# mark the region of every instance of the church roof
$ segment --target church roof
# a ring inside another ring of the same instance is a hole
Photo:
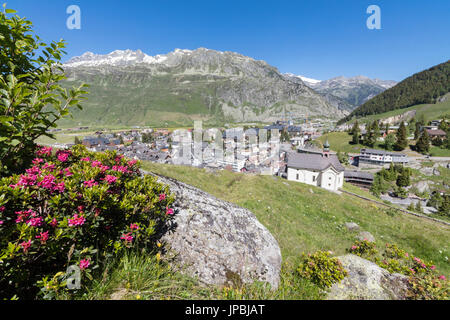
[[[326,169],[331,166],[337,171],[340,172],[344,171],[345,169],[341,164],[338,159],[336,155],[330,154],[327,156],[323,154],[294,153],[290,153],[288,156],[288,161],[287,166],[292,168],[322,171]]]

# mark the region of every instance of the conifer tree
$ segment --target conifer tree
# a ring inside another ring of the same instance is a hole
[[[406,129],[404,122],[402,121],[397,132],[396,136],[396,140],[395,149],[399,151],[400,151],[404,150],[407,146],[408,145]]]
[[[430,139],[428,134],[426,130],[424,130],[417,141],[417,142],[415,146],[416,150],[417,151],[421,153],[428,153],[430,148]]]
[[[352,133],[352,144],[359,144],[359,139],[360,131],[358,121],[356,120],[353,127],[351,131]]]

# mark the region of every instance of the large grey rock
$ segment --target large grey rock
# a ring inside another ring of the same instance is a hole
[[[366,231],[363,231],[358,234],[357,239],[361,241],[366,240],[370,242],[375,242],[375,237],[370,233]]]
[[[280,249],[276,240],[271,234],[256,218],[253,213],[246,209],[216,198],[209,194],[194,187],[169,178],[158,176],[158,180],[163,183],[169,185],[171,191],[176,196],[174,221],[175,226],[173,230],[166,233],[162,238],[170,247],[169,253],[174,251],[176,264],[182,267],[184,271],[193,276],[197,276],[200,281],[207,284],[221,285],[231,281],[251,282],[255,280],[265,281],[271,284],[272,288],[276,288],[279,283],[279,275],[282,261]]]
[[[407,288],[407,277],[400,274],[390,274],[387,270],[382,268],[370,261],[351,254],[348,254],[337,258],[342,262],[343,267],[347,270],[348,274],[340,283],[335,283],[330,289],[326,299],[333,300],[404,300]]]
[[[430,190],[429,181],[420,181],[413,185],[418,189],[418,191],[422,193],[425,192],[429,192]]]

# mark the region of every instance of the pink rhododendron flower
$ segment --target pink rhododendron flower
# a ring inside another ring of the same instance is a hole
[[[81,205],[77,207],[78,211],[81,213],[85,212],[84,211],[84,207],[85,206]]]
[[[350,248],[353,250],[357,249],[357,246],[354,246],[354,245]]]
[[[109,166],[103,165],[102,165],[101,164],[100,169],[102,173],[108,170],[109,168]]]
[[[81,270],[83,270],[87,269],[90,265],[90,260],[88,259],[83,259],[81,260],[80,261],[79,266]]]
[[[15,221],[17,223],[23,222],[26,219],[33,213],[35,213],[30,209],[26,211],[19,211],[15,212],[17,215],[17,217]]]
[[[404,256],[409,257],[409,254],[407,253],[404,254],[406,255]]]
[[[433,264],[430,268],[431,270],[435,270],[436,268]]]
[[[171,208],[166,208],[166,215],[172,215],[173,213],[173,209]]]
[[[114,171],[122,172],[123,173],[127,173],[128,171],[128,167],[126,166],[113,166],[112,169]]]
[[[45,161],[41,158],[36,158],[34,159],[33,159],[32,163],[35,165],[37,165]]]
[[[100,167],[102,165],[101,161],[96,160],[92,162],[92,167]]]
[[[29,174],[31,175],[21,175],[17,184],[17,186],[32,186],[36,184],[37,176],[33,174]]]
[[[444,280],[445,282],[446,278],[444,275],[443,276],[442,274],[439,278],[440,280]]]
[[[130,166],[130,167],[137,163],[137,160],[131,160],[127,162],[128,166]]]
[[[80,161],[82,161],[89,162],[90,160],[90,158],[88,157],[84,157],[86,158],[81,158]]]
[[[128,234],[123,234],[121,237],[121,239],[123,239],[127,242],[131,243],[133,240],[134,239],[132,235],[130,234],[132,233],[126,233]]]
[[[159,195],[159,200],[161,201],[166,199],[166,195],[163,193]]]
[[[71,156],[71,151],[69,150],[60,150],[58,151],[57,151],[56,155],[58,160],[62,162],[68,161],[67,160],[69,156],[70,154]]]
[[[31,240],[28,240],[28,241],[20,243],[20,245],[23,249],[24,252],[27,252],[31,245]]]
[[[0,220],[0,225],[3,225],[4,221],[2,220]]]
[[[97,183],[94,179],[90,179],[92,180],[84,181],[84,186],[89,188],[94,186],[98,185],[98,181]]]
[[[52,152],[52,148],[50,147],[42,147],[40,150],[36,151],[36,153],[38,156],[42,156],[44,155],[46,156],[50,156]]]
[[[68,225],[71,226],[80,226],[84,224],[86,220],[82,215],[78,216],[78,214],[75,214],[73,217],[68,219]]]
[[[38,239],[40,239],[41,243],[41,244],[45,244],[49,237],[48,232],[47,230],[46,232],[42,232],[38,235],[35,237]]]
[[[44,176],[43,180],[39,182],[38,183],[37,185],[46,189],[53,191],[54,188],[56,184],[55,182],[56,178],[51,174]]]
[[[110,175],[106,175],[105,179],[104,180],[109,184],[115,183],[117,179],[117,177]]]
[[[4,212],[5,210],[5,206],[0,206],[0,212]]]
[[[34,217],[27,221],[27,224],[34,227],[38,227],[42,225],[43,221],[43,218],[41,217]]]
[[[140,227],[136,224],[132,223],[131,225],[130,223],[130,229],[133,230],[138,230],[139,228]]]
[[[40,170],[39,166],[33,166],[32,168],[26,169],[26,173],[30,175],[37,175],[41,173],[41,168]]]
[[[117,155],[115,159],[116,163],[119,163],[123,157],[123,155]]]

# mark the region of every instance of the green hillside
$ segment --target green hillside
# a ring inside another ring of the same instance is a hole
[[[304,252],[310,252],[320,249],[333,251],[336,255],[344,253],[354,240],[355,235],[346,230],[344,223],[352,221],[360,225],[362,229],[371,232],[380,243],[388,242],[397,244],[412,254],[431,260],[447,275],[450,271],[450,265],[447,260],[450,253],[450,227],[416,217],[387,211],[363,200],[344,194],[339,195],[319,188],[270,176],[238,174],[226,171],[210,173],[202,169],[184,166],[163,165],[146,162],[142,165],[144,169],[168,176],[193,185],[212,194],[217,197],[249,209],[253,212],[261,223],[265,225],[279,242],[284,262],[292,263]]]
[[[450,92],[450,61],[440,64],[429,69],[415,74],[399,83],[395,86],[376,96],[365,103],[356,109],[350,115],[339,121],[342,123],[354,118],[358,118],[370,115],[378,114],[394,110],[401,109],[420,104],[432,104],[437,102],[438,98]]]
[[[421,104],[412,106],[407,108],[394,110],[374,115],[369,115],[358,119],[358,123],[368,123],[377,120],[385,119],[390,117],[397,116],[412,110],[416,110],[416,119],[419,119],[423,116],[426,121],[437,119],[439,119],[445,116],[450,116],[450,93],[446,97],[445,101],[434,104]]]

